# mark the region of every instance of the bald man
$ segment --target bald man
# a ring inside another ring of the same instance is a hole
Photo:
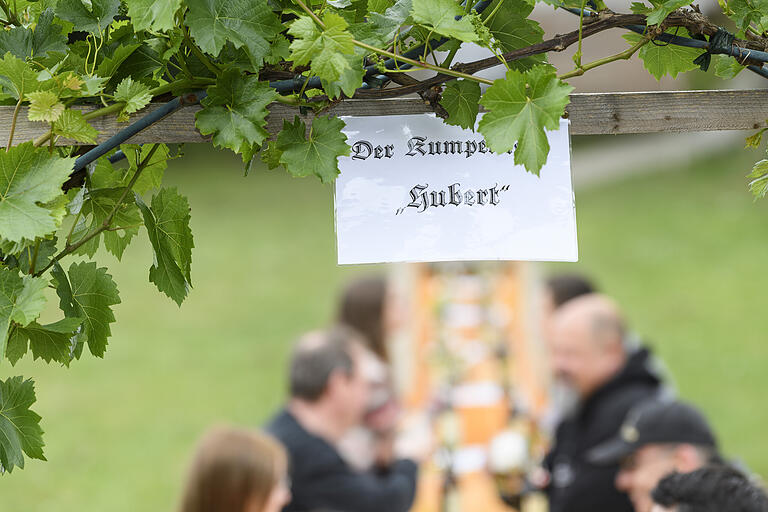
[[[571,300],[558,309],[553,318],[550,343],[552,367],[557,385],[567,390],[573,397],[573,407],[565,413],[556,431],[553,448],[544,461],[550,476],[547,490],[550,503],[550,512],[633,512],[633,507],[628,497],[613,486],[619,464],[597,466],[588,460],[587,453],[595,446],[616,435],[626,414],[632,406],[657,394],[660,388],[660,379],[649,366],[650,353],[646,348],[628,348],[625,322],[617,305],[607,297],[596,294],[587,294]]]

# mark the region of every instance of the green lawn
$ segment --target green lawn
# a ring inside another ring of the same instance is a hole
[[[238,161],[223,152],[191,147],[186,157],[173,163],[165,178],[190,197],[195,244],[193,271],[194,289],[181,310],[146,281],[152,258],[144,235],[129,248],[121,264],[108,255],[102,256],[120,286],[123,303],[116,308],[117,321],[104,362],[87,355],[67,369],[23,361],[10,371],[6,361],[0,373],[35,377],[39,399],[35,408],[43,417],[48,462],[31,461],[25,469],[0,477],[1,510],[38,511],[173,511],[189,453],[201,431],[216,421],[258,425],[279,405],[284,394],[284,368],[289,344],[299,332],[325,323],[333,310],[339,283],[362,268],[336,268],[331,189],[309,179],[290,179],[283,171],[269,172],[257,169],[244,179]],[[743,184],[750,154],[744,151],[716,158],[679,172],[638,178],[578,194],[577,207],[582,265],[625,306],[634,327],[649,338],[670,367],[682,395],[701,405],[712,418],[730,453],[738,454],[763,475],[768,475],[768,444],[762,436],[768,415],[764,394],[768,353],[761,331],[764,290],[768,285],[762,262],[768,261],[768,203],[753,203]]]

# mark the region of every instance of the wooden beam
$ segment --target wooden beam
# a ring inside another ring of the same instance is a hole
[[[567,114],[571,121],[571,134],[576,135],[619,134],[661,132],[689,132],[723,130],[750,130],[768,127],[768,90],[716,90],[709,91],[630,92],[624,93],[578,93],[572,95]],[[199,134],[194,126],[195,114],[201,106],[185,107],[133,137],[129,142],[136,143],[161,142],[175,143],[188,142],[205,142],[210,139]],[[341,116],[370,116],[425,113],[430,111],[429,107],[419,98],[396,98],[376,100],[347,100],[323,112]],[[27,121],[27,107],[21,107],[14,138],[15,143],[36,138],[48,130],[44,123]],[[293,107],[275,103],[270,108],[268,131],[275,134],[281,127],[284,119],[292,120],[298,111]],[[129,123],[118,123],[114,116],[93,120],[92,124],[100,132],[99,143],[125,127]],[[13,106],[0,106],[0,145],[4,146],[7,140],[13,112]],[[130,117],[134,120],[155,109],[160,108],[160,104],[153,104]],[[56,144],[67,145],[73,141],[59,140]],[[98,107],[83,107],[83,111],[89,111]],[[308,121],[313,117],[309,114],[303,117]]]

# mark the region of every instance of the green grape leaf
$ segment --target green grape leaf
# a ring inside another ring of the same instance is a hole
[[[691,0],[665,0],[667,1],[654,3],[655,7],[647,17],[647,25],[656,25],[664,21],[668,15],[678,9],[686,6],[690,4]]]
[[[55,215],[55,205],[49,207],[44,204],[61,197],[61,186],[69,178],[75,158],[63,158],[50,154],[46,148],[35,148],[30,141],[0,152],[0,237],[13,241],[20,241],[23,237],[32,240],[39,236],[44,236],[54,231],[60,225],[61,219]]]
[[[7,342],[5,356],[13,367],[24,355],[28,349],[28,339],[24,334],[19,332],[20,328],[16,327],[11,332]]]
[[[27,94],[36,89],[39,85],[37,78],[37,73],[31,68],[30,64],[7,52],[0,61],[0,86],[16,99],[22,98]]]
[[[59,18],[71,22],[77,30],[97,34],[102,33],[116,15],[120,6],[120,0],[89,0],[90,8],[81,0],[59,0],[56,9],[56,13]]]
[[[82,90],[84,96],[95,96],[101,93],[105,85],[109,79],[104,77],[100,77],[96,75],[93,76],[85,77],[83,86]]]
[[[371,12],[366,22],[356,23],[350,26],[349,29],[356,39],[375,46],[383,46],[392,40],[402,24],[409,18],[413,0],[398,0],[394,4],[386,9],[383,13],[375,12]]]
[[[14,467],[24,468],[24,455],[33,459],[46,460],[43,454],[42,430],[39,424],[41,417],[29,408],[36,402],[33,380],[25,380],[20,376],[6,378],[5,382],[0,379],[0,435],[0,464],[5,471],[12,472]]]
[[[542,42],[544,31],[537,22],[528,18],[534,7],[524,0],[500,0],[501,4],[495,14],[486,23],[493,37],[503,51],[508,52]],[[546,60],[546,53],[535,56],[514,60],[509,62],[510,67],[518,69],[522,71]],[[493,12],[495,5],[490,5],[487,10],[489,14]]]
[[[659,81],[665,74],[669,74],[672,78],[676,78],[679,73],[689,71],[699,67],[693,62],[704,50],[673,45],[648,43],[639,50],[638,55],[643,61],[645,68]],[[632,45],[639,43],[644,37],[638,34],[626,34],[622,37]],[[684,37],[690,37],[686,29],[679,29],[677,35]],[[674,31],[667,31],[667,33],[674,33]]]
[[[103,235],[106,249],[120,260],[125,249],[133,237],[138,233],[141,222],[141,217],[134,202],[127,202],[125,198],[119,203],[126,189],[122,188],[104,188],[89,190],[84,196],[79,210],[81,215],[79,220],[72,232],[72,240],[77,241],[99,230],[114,209],[115,213],[110,224],[110,229],[103,231],[78,248],[76,252],[80,254],[86,254],[92,257],[98,249],[100,239]],[[126,196],[132,200],[131,195]]]
[[[0,355],[5,353],[5,345],[13,322],[25,327],[38,317],[46,303],[46,298],[44,292],[47,286],[47,281],[42,278],[37,278],[26,275],[22,278],[17,269],[0,268]]]
[[[66,38],[62,33],[61,25],[53,23],[54,15],[53,10],[49,8],[42,12],[39,17],[34,31],[23,27],[14,27],[9,30],[0,31],[0,55],[10,52],[21,59],[31,58],[41,58],[47,56],[49,51],[57,51],[62,52],[66,51]]]
[[[157,286],[158,290],[164,293],[180,306],[191,287],[191,251],[194,245],[192,233],[189,226],[190,218],[190,210],[187,199],[174,188],[165,188],[152,197],[151,209],[137,197],[137,202],[141,210],[154,252],[155,261],[149,271],[149,280]]]
[[[162,58],[159,52],[148,44],[143,44],[123,61],[111,79],[111,83],[117,83],[128,77],[146,82],[153,80],[157,81],[159,75],[164,71],[167,60]]]
[[[334,99],[340,97],[342,92],[348,97],[352,97],[357,89],[362,86],[364,71],[362,56],[352,55],[348,55],[344,57],[348,60],[349,65],[341,74],[338,80],[330,82],[325,80],[321,81],[322,86],[329,98]]]
[[[478,83],[471,80],[455,80],[448,83],[442,95],[440,103],[446,110],[449,115],[445,122],[450,125],[459,126],[466,129],[470,129],[474,131],[475,123],[478,114],[481,91]]]
[[[131,77],[127,77],[120,82],[115,90],[114,99],[117,102],[126,102],[120,114],[117,120],[128,120],[128,114],[138,111],[148,105],[152,98],[149,87],[139,82],[135,82]]]
[[[768,160],[764,159],[755,163],[751,171],[746,177],[750,178],[749,187],[750,191],[752,192],[756,199],[765,197],[766,193],[768,193]]]
[[[303,121],[296,116],[293,124],[284,120],[283,130],[278,135],[276,148],[281,152],[279,161],[293,176],[302,177],[314,174],[324,183],[333,182],[339,173],[338,166],[338,157],[348,155],[350,149],[346,142],[347,137],[341,131],[345,125],[338,117],[315,117],[308,138],[305,137],[306,127]]]
[[[55,122],[64,111],[65,107],[56,94],[50,91],[35,91],[25,95],[30,102],[28,113],[28,119],[32,121]]]
[[[472,42],[478,40],[469,18],[464,17],[456,21],[455,17],[465,14],[458,4],[452,0],[413,0],[413,4],[411,14],[415,22],[429,27],[437,33],[467,42]]]
[[[745,30],[753,21],[758,27],[758,32],[761,32],[768,28],[768,0],[728,0],[727,7],[732,11],[731,18],[741,30]]]
[[[370,14],[376,12],[381,13],[392,6],[395,3],[391,0],[368,0],[367,7]]]
[[[41,359],[48,363],[55,361],[68,366],[72,358],[73,338],[84,319],[76,317],[70,318],[66,317],[56,322],[42,326],[35,321],[24,327],[15,328],[13,341],[9,341],[7,353],[8,358],[14,365],[30,348],[34,360]]]
[[[66,51],[67,38],[63,33],[63,27],[59,24],[54,22],[54,10],[51,8],[47,8],[39,15],[33,35],[30,56],[34,58],[46,57],[50,51],[62,52]]]
[[[97,268],[96,262],[80,262],[71,264],[68,271],[68,277],[58,265],[54,266],[51,272],[56,281],[57,293],[60,299],[60,306],[67,318],[83,318],[82,327],[76,338],[78,344],[87,343],[90,351],[94,356],[102,357],[106,350],[107,340],[111,333],[110,325],[115,319],[111,306],[121,303],[117,287],[105,268]]]
[[[96,69],[96,75],[100,77],[107,77],[102,80],[110,81],[108,80],[116,74],[121,65],[142,45],[136,43],[119,46],[115,48],[111,56],[104,58],[98,65]]]
[[[650,13],[653,9],[646,5],[641,2],[632,2],[630,6],[631,12],[635,14],[646,14]]]
[[[712,55],[714,62],[714,69],[715,75],[722,78],[731,79],[738,75],[741,71],[745,69],[745,66],[741,65],[735,58],[725,55],[718,55]]]
[[[175,25],[174,17],[181,4],[181,0],[132,0],[127,2],[128,14],[136,31],[146,30],[161,31],[165,31],[173,29]]]
[[[151,190],[160,188],[169,156],[169,151],[167,145],[161,144],[147,162],[132,189],[136,193],[143,195]],[[139,164],[148,156],[153,146],[145,144],[144,146],[124,144],[120,146],[126,156],[126,160],[129,164],[128,169],[124,172],[121,184],[127,186],[131,178],[138,168]],[[104,164],[108,165],[112,167],[108,160],[104,160]]]
[[[208,95],[202,102],[204,108],[196,114],[196,126],[203,135],[213,134],[213,142],[216,146],[229,148],[236,153],[247,153],[254,144],[261,144],[269,135],[265,128],[268,113],[267,106],[276,99],[277,93],[264,82],[260,82],[256,76],[243,76],[236,70],[231,69],[224,72],[218,79],[216,85],[208,88]]]
[[[542,65],[523,72],[512,70],[508,71],[505,78],[494,81],[481,98],[480,103],[489,110],[480,121],[478,129],[494,152],[501,153],[515,149],[514,156],[515,163],[524,165],[528,171],[537,174],[546,161],[550,146],[544,129],[555,130],[561,125],[559,121],[569,100],[569,95],[574,88],[559,80],[551,67]]]
[[[324,30],[319,28],[313,19],[307,16],[303,16],[293,22],[288,32],[294,39],[290,47],[292,52],[291,57],[295,65],[303,65],[311,62],[311,73],[329,82],[337,81],[350,67],[350,62],[346,57],[354,54],[353,35],[347,30],[348,24],[341,16],[328,11],[323,17]]]
[[[274,139],[267,144],[262,147],[261,156],[260,154],[261,159],[267,166],[269,170],[275,169],[280,166],[280,161],[281,151],[277,149],[277,143]]]
[[[25,59],[30,56],[32,43],[33,31],[27,28],[18,26],[7,30],[0,30],[0,55],[4,55],[9,52],[14,56],[21,59]]]
[[[269,54],[265,56],[265,62],[269,64],[277,64],[283,61],[287,61],[290,56],[290,42],[283,34],[279,34],[271,46]]]
[[[230,41],[237,47],[246,47],[255,71],[260,68],[264,57],[270,53],[270,43],[283,29],[280,21],[265,0],[188,0],[189,12],[186,18],[186,23],[193,38],[203,51],[218,56],[226,42]]]
[[[88,123],[80,110],[66,109],[54,123],[54,134],[80,142],[86,142],[92,144],[96,143],[99,132]]]

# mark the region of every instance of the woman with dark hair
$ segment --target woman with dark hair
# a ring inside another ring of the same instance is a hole
[[[216,427],[207,432],[199,443],[189,472],[179,512],[279,512],[290,500],[291,496],[287,479],[287,457],[283,446],[271,437],[258,431],[226,427]]]

